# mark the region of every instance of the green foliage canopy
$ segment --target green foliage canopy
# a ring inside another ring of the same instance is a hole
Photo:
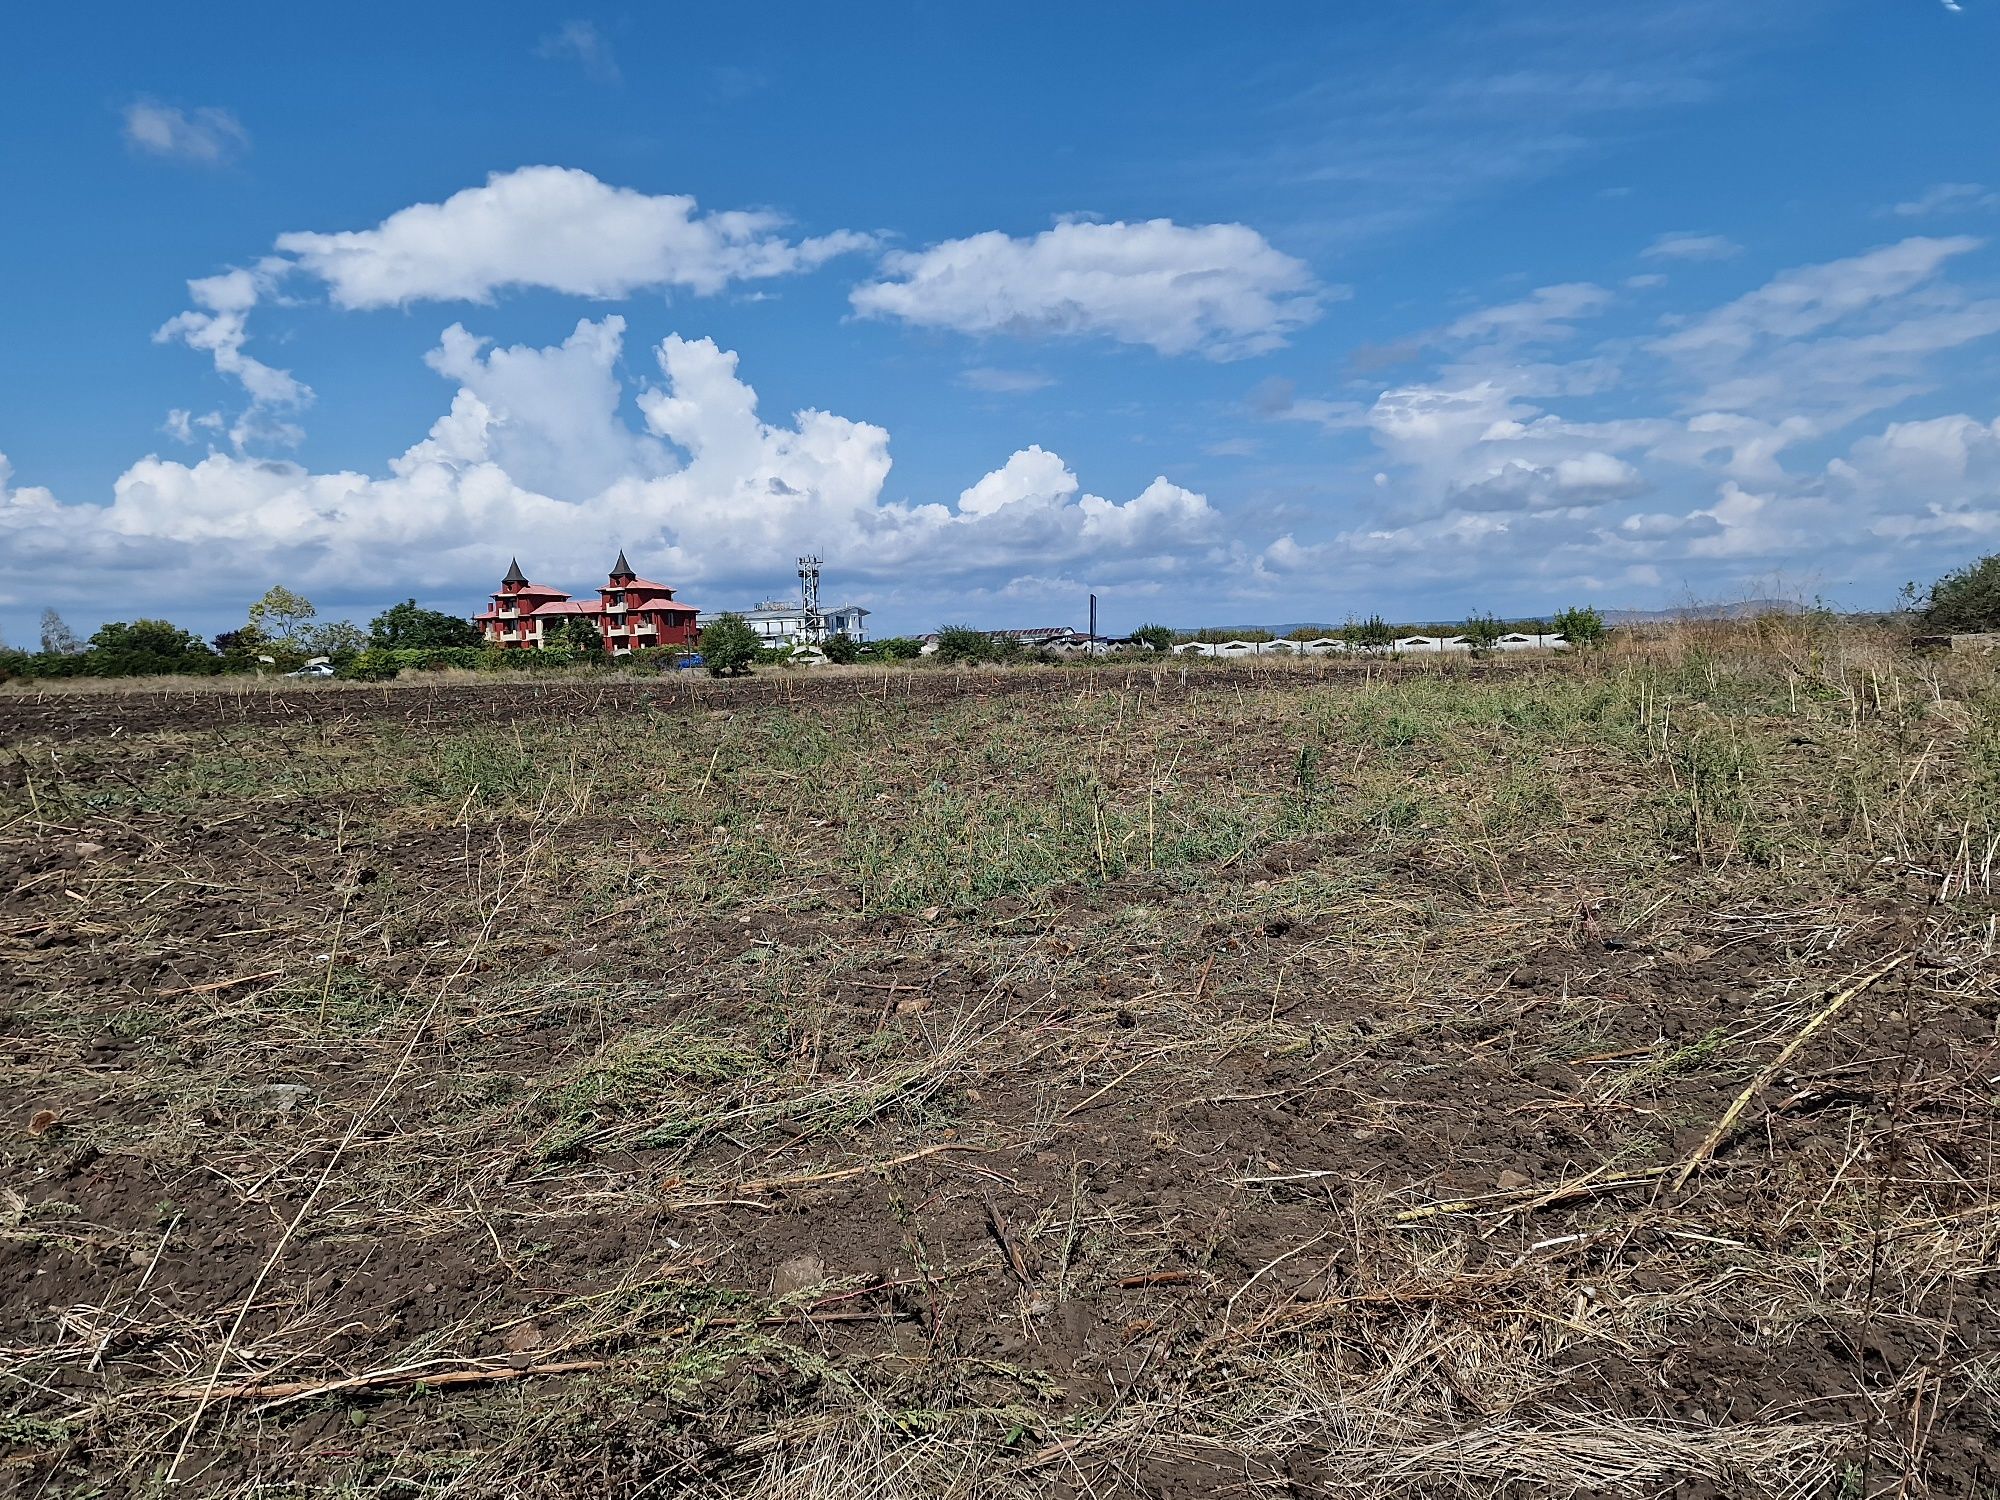
[[[1459,632],[1466,640],[1473,652],[1482,654],[1493,650],[1505,631],[1500,621],[1490,613],[1473,615],[1467,618]]]
[[[1550,622],[1556,633],[1560,634],[1574,648],[1583,649],[1602,643],[1607,630],[1601,614],[1596,608],[1585,606],[1572,606],[1557,613]]]
[[[2000,631],[2000,552],[1978,560],[1937,580],[1928,591],[1921,613],[1922,622],[1932,630],[1953,633]]]
[[[373,646],[388,649],[410,649],[452,647],[476,647],[482,642],[478,628],[468,619],[419,606],[413,597],[386,609],[371,621],[369,629],[370,642]]]
[[[942,626],[938,632],[938,660],[962,666],[971,666],[994,658],[994,639],[982,630],[975,630],[970,626]]]
[[[706,670],[714,676],[733,676],[747,673],[759,650],[760,643],[756,633],[739,614],[726,612],[701,630],[697,645]]]
[[[94,676],[147,676],[179,673],[212,674],[221,670],[221,661],[201,638],[164,620],[142,619],[131,622],[109,622],[91,636],[87,656],[87,671]]]
[[[557,625],[548,637],[548,646],[574,651],[587,660],[594,656],[602,659],[604,652],[604,638],[596,622],[584,616],[570,616]]]
[[[275,585],[248,609],[248,623],[273,645],[292,651],[303,651],[300,636],[305,626],[318,612],[311,601],[281,585]]]

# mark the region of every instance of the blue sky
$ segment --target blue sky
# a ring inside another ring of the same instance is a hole
[[[35,12],[13,19],[0,71],[0,637],[30,643],[45,605],[81,628],[145,612],[213,632],[276,581],[360,619],[404,594],[469,613],[515,553],[538,581],[592,588],[618,548],[707,608],[783,592],[799,549],[825,552],[831,592],[873,607],[876,628],[1077,622],[1094,587],[1109,626],[1539,613],[1577,601],[1632,608],[1796,590],[1862,609],[2000,544],[1999,2],[1436,4],[670,7],[591,10],[500,5]]]

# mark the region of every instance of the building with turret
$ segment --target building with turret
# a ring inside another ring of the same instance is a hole
[[[673,588],[637,576],[621,549],[604,585],[599,586],[595,600],[576,600],[564,591],[530,582],[515,559],[485,609],[472,618],[488,644],[505,649],[537,649],[562,644],[556,632],[567,621],[584,618],[600,632],[606,654],[616,656],[655,646],[692,647],[697,636],[697,607],[677,601]]]

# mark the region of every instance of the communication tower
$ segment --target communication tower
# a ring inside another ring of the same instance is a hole
[[[821,644],[826,639],[825,623],[820,611],[819,592],[819,581],[822,559],[815,554],[798,558],[798,575],[801,585],[803,628],[802,633],[805,643]]]

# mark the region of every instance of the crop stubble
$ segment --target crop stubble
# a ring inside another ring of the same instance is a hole
[[[0,695],[0,995],[7,1125],[0,1238],[3,1481],[24,1493],[495,1494],[1983,1495],[2000,1485],[1993,940],[2000,703],[1989,671],[1742,637],[1521,670],[927,672],[729,686],[520,684],[229,695]]]

